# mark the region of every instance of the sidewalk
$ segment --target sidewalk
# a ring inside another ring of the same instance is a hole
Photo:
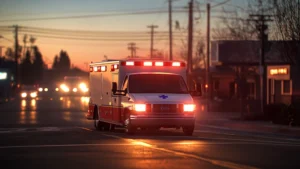
[[[277,135],[287,136],[291,137],[300,138],[300,127],[294,127],[283,125],[272,124],[272,122],[270,121],[255,121],[239,120],[240,115],[239,113],[223,112],[199,112],[196,116],[196,120],[198,124],[203,125],[207,127],[225,129],[238,131],[242,131],[260,133],[276,134]]]

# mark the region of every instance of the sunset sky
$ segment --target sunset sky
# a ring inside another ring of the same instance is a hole
[[[168,31],[168,13],[137,14],[133,15],[124,15],[100,17],[95,17],[70,19],[48,19],[66,16],[77,16],[121,13],[164,10],[168,11],[168,0],[71,0],[1,0],[0,9],[0,26],[8,26],[17,25],[25,27],[31,27],[70,30],[97,31],[109,32],[105,36],[110,36],[118,35],[120,31],[141,33],[142,32],[147,33],[143,37],[144,41],[130,41],[128,36],[120,39],[127,39],[123,40],[108,41],[103,38],[105,40],[85,40],[50,38],[33,34],[32,35],[37,38],[36,44],[40,49],[47,64],[52,64],[54,56],[61,50],[67,51],[71,59],[72,65],[85,69],[85,64],[94,61],[100,61],[104,59],[104,55],[111,59],[123,58],[129,56],[130,52],[127,48],[129,42],[135,42],[138,48],[137,53],[138,56],[148,56],[150,49],[150,29],[146,27],[153,24],[159,26],[155,31],[159,32]],[[199,0],[196,3],[203,12],[194,12],[195,18],[200,18],[195,24],[195,31],[201,30],[203,37],[206,32],[206,12],[205,14],[206,3],[210,2],[212,6],[225,0]],[[163,36],[154,36],[154,48],[163,51],[165,55],[168,55],[169,49],[168,35],[166,32]],[[246,6],[246,0],[232,0],[223,5],[212,9],[211,16],[222,16],[222,6],[228,10],[234,10],[231,5]],[[174,30],[174,41],[174,58],[178,57],[180,49],[183,45],[180,39],[186,40],[186,31]],[[13,47],[13,43],[8,40],[13,41],[13,33],[0,28],[0,33],[4,38],[0,38],[0,46]],[[188,21],[188,12],[173,12],[173,27],[176,20],[179,22],[181,27],[187,27]],[[182,9],[188,6],[189,0],[174,0],[173,3],[174,10]],[[218,21],[217,17],[212,17],[212,29]],[[19,20],[31,18],[43,18],[45,19],[29,21],[25,20],[21,21]],[[24,33],[20,32],[19,41],[21,46]],[[133,39],[139,35],[134,35]],[[88,36],[92,38],[93,34]],[[1,52],[3,54],[6,49]],[[30,36],[32,34],[26,33]]]

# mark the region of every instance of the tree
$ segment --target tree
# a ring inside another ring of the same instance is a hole
[[[58,67],[61,71],[68,71],[70,68],[71,64],[68,53],[65,51],[61,50],[60,53]]]
[[[36,47],[33,47],[34,58],[33,61],[33,65],[32,65],[34,72],[33,74],[35,75],[35,81],[36,83],[42,81],[43,77],[43,73],[45,68],[45,64],[43,60],[42,55],[38,48],[38,47],[34,46]]]
[[[14,50],[11,48],[7,48],[6,53],[5,51],[5,56],[9,59],[13,60],[15,56],[14,54]]]
[[[279,0],[268,0],[269,4],[273,6],[273,10],[275,25],[275,32],[274,30],[275,39],[284,41],[284,49],[282,52],[283,56],[288,60],[299,65],[300,63],[300,56],[299,58],[300,50],[300,4],[299,0],[277,1]]]
[[[53,62],[52,67],[52,69],[57,69],[58,68],[59,60],[57,55],[56,55]]]
[[[24,56],[27,50],[26,47],[28,37],[26,33],[23,37],[23,43],[24,45],[23,50],[23,54],[22,55]]]
[[[21,71],[19,72],[22,74],[20,74],[22,81],[23,84],[28,84],[26,85],[33,84],[33,72],[34,74],[33,66],[32,66],[30,53],[28,50],[25,55],[25,57],[21,62],[20,67]]]

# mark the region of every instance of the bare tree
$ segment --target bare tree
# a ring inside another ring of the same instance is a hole
[[[290,61],[294,62],[292,63],[300,64],[300,58],[295,56],[299,55],[300,51],[300,42],[299,44],[300,38],[300,4],[299,0],[269,0],[269,2],[274,8],[273,12],[274,16],[275,26],[275,38],[278,40],[283,40],[284,42],[284,51],[282,51],[283,56]]]

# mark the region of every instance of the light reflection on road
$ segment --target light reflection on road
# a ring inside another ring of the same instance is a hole
[[[19,100],[17,108],[19,109],[17,119],[17,124],[46,124],[50,123],[53,124],[53,120],[55,120],[55,123],[68,122],[75,123],[76,121],[82,123],[86,123],[91,122],[86,120],[84,113],[87,111],[88,107],[89,97],[54,97],[50,98],[26,99]]]
[[[35,111],[21,111],[19,115],[19,123],[22,124],[37,124],[37,112]]]

